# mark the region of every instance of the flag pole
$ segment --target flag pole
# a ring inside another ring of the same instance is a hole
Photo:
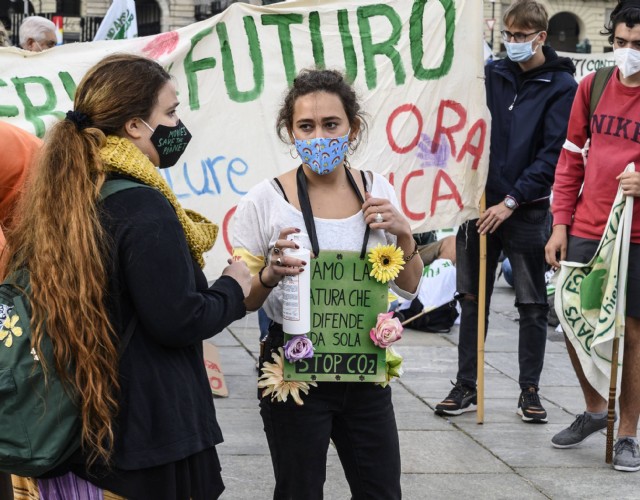
[[[479,238],[480,246],[479,259],[478,310],[477,341],[477,424],[483,424],[484,420],[484,352],[486,321],[486,279],[487,239],[486,234],[481,234]],[[486,211],[486,194],[483,192],[480,203],[480,216]]]
[[[608,405],[607,419],[606,442],[606,447],[605,462],[611,465],[613,456],[614,436],[615,413],[617,384],[617,377],[619,353],[619,335],[616,333],[613,339],[612,350],[612,356]]]
[[[619,355],[619,346],[620,336],[624,333],[626,314],[626,289],[628,270],[628,261],[634,200],[633,196],[626,196],[624,214],[620,224],[623,228],[622,240],[620,254],[620,259],[618,268],[616,310],[614,334],[612,346],[610,380],[608,403],[605,460],[606,464],[611,464],[613,457],[615,412],[617,388]],[[634,165],[630,164],[627,168],[631,167],[631,171],[635,171]]]

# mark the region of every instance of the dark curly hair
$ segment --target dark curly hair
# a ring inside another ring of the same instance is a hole
[[[339,71],[326,69],[303,69],[295,79],[291,87],[286,93],[277,117],[276,128],[278,135],[283,142],[289,143],[288,131],[293,130],[293,116],[295,103],[298,98],[316,92],[325,92],[336,95],[340,98],[352,130],[358,127],[358,139],[352,147],[353,150],[361,141],[367,128],[365,114],[361,108],[358,98],[351,84],[347,82],[343,74]]]
[[[619,24],[624,23],[627,27],[632,28],[636,25],[640,24],[640,0],[618,0],[618,4],[612,11],[608,24],[604,26],[604,30],[600,33],[608,36],[608,41],[610,45],[613,45],[615,34],[615,29]]]

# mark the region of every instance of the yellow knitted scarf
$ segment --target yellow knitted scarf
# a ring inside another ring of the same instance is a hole
[[[162,193],[173,207],[183,228],[191,254],[197,260],[201,267],[204,267],[203,253],[211,249],[215,242],[218,232],[218,226],[196,212],[183,208],[178,201],[176,196],[171,190],[169,186],[149,159],[131,142],[125,138],[109,135],[105,146],[99,152],[107,171],[123,174],[138,180],[147,185],[155,188]]]

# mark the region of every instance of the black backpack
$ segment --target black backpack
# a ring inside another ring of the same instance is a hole
[[[456,299],[448,302],[430,311],[423,313],[424,307],[418,298],[414,298],[408,309],[394,312],[394,316],[403,322],[414,317],[416,318],[404,325],[405,327],[422,331],[433,333],[449,333],[459,314],[456,307]]]

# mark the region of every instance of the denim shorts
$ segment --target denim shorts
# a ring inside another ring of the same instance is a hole
[[[627,284],[626,307],[626,316],[640,318],[640,244],[631,243],[629,255]],[[566,260],[571,262],[586,263],[593,257],[601,240],[593,240],[570,235],[568,241]]]

